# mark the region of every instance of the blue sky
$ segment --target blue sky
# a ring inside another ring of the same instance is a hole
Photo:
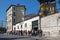
[[[3,21],[5,21],[6,17],[6,9],[12,4],[17,5],[18,4],[27,6],[26,7],[26,14],[36,13],[34,14],[38,13],[39,7],[39,2],[38,4],[37,0],[0,0],[0,20],[3,20],[1,21],[0,22],[1,23]],[[5,24],[6,23],[4,23],[4,24]]]
[[[18,4],[27,6],[26,7],[26,14],[30,14],[33,13],[37,14],[40,6],[39,7],[39,2],[36,0],[0,0],[0,20],[4,20],[6,19],[6,9],[12,4],[17,5]],[[56,5],[57,3],[56,7],[59,8],[60,7],[58,3],[58,1],[56,1]],[[0,22],[1,22],[2,21],[0,21]]]
[[[0,20],[5,20],[6,16],[6,9],[12,4],[17,5],[18,4],[27,6],[26,7],[26,14],[35,13],[36,14],[38,12],[39,8],[39,2],[38,4],[37,0],[0,0]]]

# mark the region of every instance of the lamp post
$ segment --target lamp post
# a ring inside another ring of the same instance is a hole
[[[43,13],[39,13],[39,20],[40,24],[38,25],[40,25],[40,29],[39,30],[40,36],[42,36],[42,32],[41,23],[41,14]]]
[[[41,29],[41,14],[43,13],[39,13],[39,17],[40,27],[40,31]]]

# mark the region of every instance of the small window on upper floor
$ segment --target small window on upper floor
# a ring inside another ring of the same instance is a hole
[[[48,7],[48,11],[51,11],[51,7]]]
[[[12,8],[15,10],[15,7]]]
[[[27,23],[25,23],[25,27],[27,27]]]
[[[19,25],[18,24],[17,29],[19,29]]]
[[[17,13],[13,12],[13,16],[16,16],[16,14]]]
[[[16,20],[14,18],[13,20],[14,24]]]
[[[22,24],[21,27],[22,29]]]

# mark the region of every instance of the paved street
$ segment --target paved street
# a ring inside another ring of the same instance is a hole
[[[36,40],[28,36],[22,36],[12,35],[0,34],[0,40]]]
[[[34,40],[36,39],[28,38],[0,38],[0,40]]]
[[[41,37],[35,36],[37,37],[33,36],[23,36],[11,35],[4,34],[0,34],[0,40],[60,40],[60,36],[56,37]]]

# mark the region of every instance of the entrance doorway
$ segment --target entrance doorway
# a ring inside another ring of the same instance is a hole
[[[34,20],[36,21],[32,21],[32,35],[37,35],[38,33],[38,20]]]

